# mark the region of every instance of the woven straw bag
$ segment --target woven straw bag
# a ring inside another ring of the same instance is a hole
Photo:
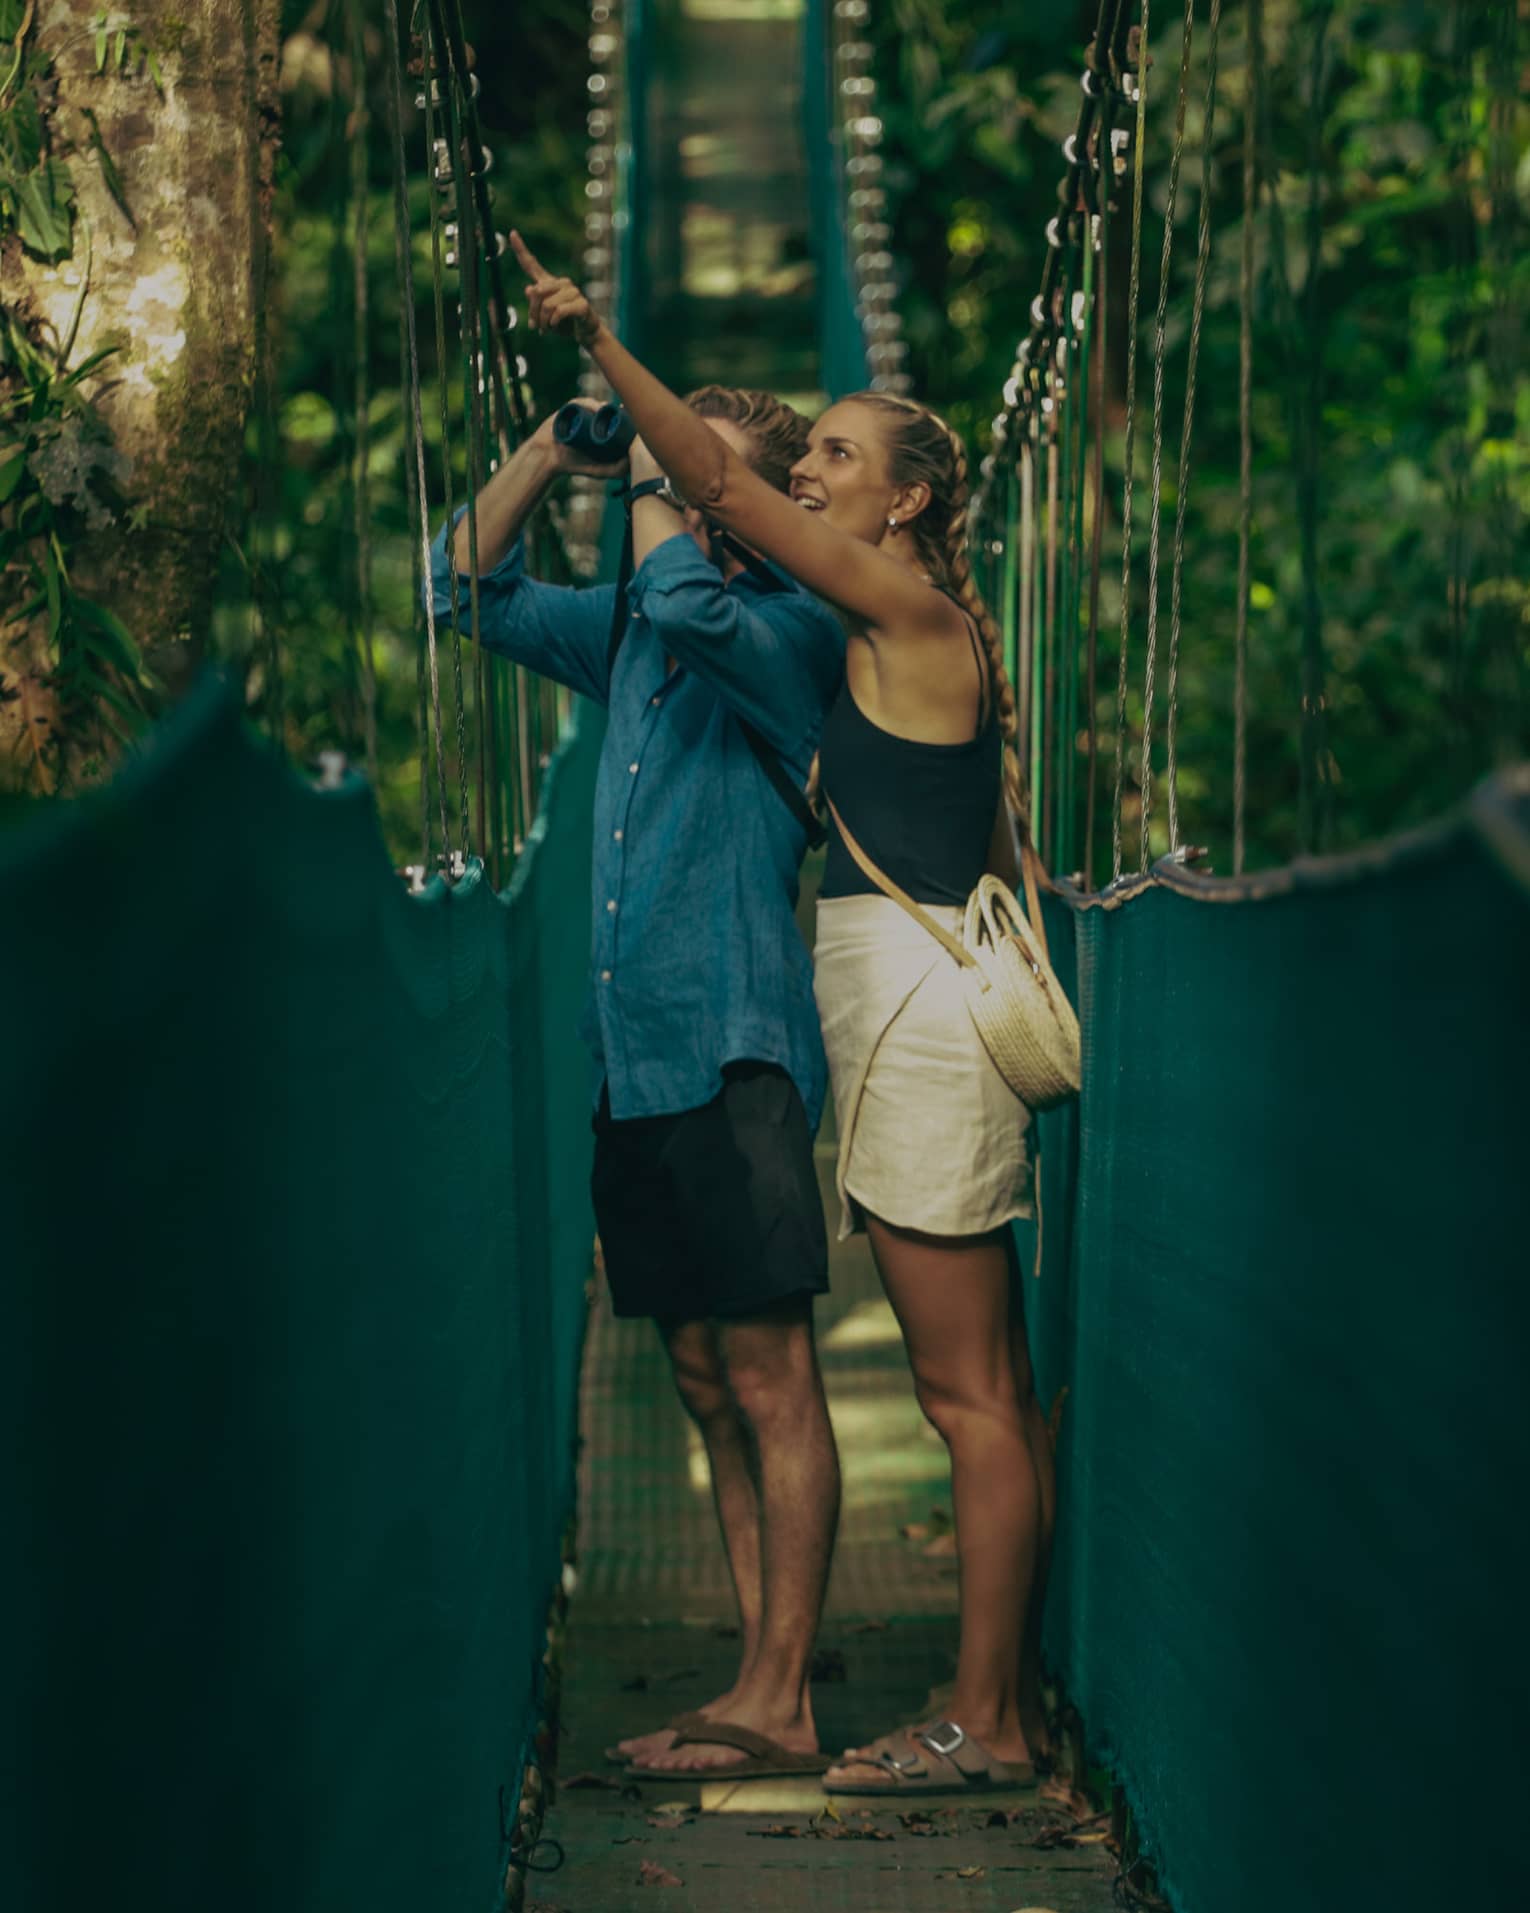
[[[958,962],[970,1015],[990,1058],[1011,1090],[1032,1110],[1051,1109],[1078,1094],[1081,1081],[1080,1035],[1076,1015],[1050,964],[1035,872],[1039,861],[1027,835],[1022,844],[1022,871],[1029,921],[1011,890],[996,876],[984,875],[968,899],[961,940],[956,939],[879,869],[859,845],[826,793],[825,799],[847,849],[866,875],[925,928]]]

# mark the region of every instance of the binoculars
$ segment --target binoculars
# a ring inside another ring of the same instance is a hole
[[[637,429],[622,406],[608,402],[593,410],[570,401],[555,414],[553,430],[557,442],[595,463],[617,465],[625,460]]]

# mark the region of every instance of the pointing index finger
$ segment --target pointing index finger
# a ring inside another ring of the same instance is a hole
[[[532,279],[539,282],[547,280],[550,276],[524,241],[518,232],[512,229],[510,236],[513,251],[523,270]]]

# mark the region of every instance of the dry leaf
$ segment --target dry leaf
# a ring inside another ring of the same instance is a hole
[[[669,1672],[663,1678],[668,1684],[677,1684],[700,1676],[702,1670],[698,1667],[687,1667]]]
[[[932,1534],[941,1534],[951,1529],[953,1524],[950,1512],[942,1506],[934,1506],[930,1511],[928,1526]]]
[[[930,1530],[927,1524],[921,1523],[908,1523],[901,1527],[900,1534],[905,1540],[916,1542],[926,1541],[930,1535]]]
[[[642,1886],[671,1887],[681,1887],[685,1884],[680,1877],[669,1871],[657,1862],[645,1860],[641,1863],[637,1883]]]
[[[685,1810],[659,1809],[646,1815],[647,1824],[656,1829],[663,1831],[676,1831],[691,1824],[689,1815]]]
[[[869,1618],[854,1625],[849,1631],[855,1634],[867,1634],[887,1631],[890,1625],[887,1621],[877,1618]]]
[[[963,1880],[981,1880],[986,1878],[986,1868],[980,1864],[957,1869],[956,1877]]]
[[[957,1541],[954,1531],[946,1531],[936,1535],[922,1550],[925,1558],[953,1558],[957,1552]]]
[[[763,1828],[746,1830],[751,1837],[759,1837],[775,1839],[802,1838],[804,1830],[794,1825],[782,1823],[774,1823]]]
[[[1028,1907],[1015,1909],[1015,1913],[1054,1913],[1054,1909],[1038,1907]]]
[[[621,1684],[620,1691],[627,1693],[639,1693],[646,1692],[648,1687],[648,1678],[646,1674],[639,1674]]]
[[[560,1780],[559,1785],[566,1790],[587,1790],[620,1791],[621,1782],[608,1776],[588,1771],[584,1771]]]

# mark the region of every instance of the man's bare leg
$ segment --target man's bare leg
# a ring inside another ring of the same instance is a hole
[[[736,1598],[741,1638],[740,1667],[730,1688],[695,1712],[714,1713],[727,1709],[752,1669],[759,1646],[762,1608],[760,1505],[754,1471],[753,1444],[728,1386],[717,1330],[706,1321],[658,1325],[682,1405],[699,1432],[707,1456],[714,1499]],[[672,1745],[674,1732],[667,1727],[617,1743],[619,1751],[635,1764],[646,1765]]]
[[[814,1345],[810,1299],[801,1297],[763,1314],[721,1325],[720,1337],[729,1389],[751,1440],[761,1511],[763,1613],[757,1649],[730,1696],[707,1710],[716,1717],[751,1730],[797,1753],[818,1751],[809,1690],[812,1651],[821,1614],[839,1509],[840,1483],[838,1459]],[[743,1758],[734,1747],[697,1741],[653,1755],[650,1765],[665,1771],[725,1770]]]

